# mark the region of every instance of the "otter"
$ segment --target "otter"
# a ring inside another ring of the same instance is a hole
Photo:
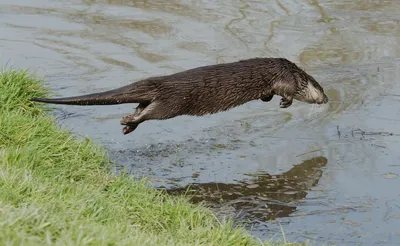
[[[315,79],[292,62],[284,58],[252,58],[234,62],[203,66],[168,75],[151,77],[108,91],[80,96],[60,98],[30,98],[31,101],[56,104],[81,105],[108,105],[130,103],[139,103],[134,113],[124,116],[120,122],[124,127],[122,131],[124,135],[134,131],[142,123],[149,120],[164,120],[182,115],[201,116],[212,114],[228,110],[253,100],[271,101],[274,95],[281,96],[280,108],[287,108],[292,105],[293,99],[311,104],[326,104],[329,100],[322,87]]]

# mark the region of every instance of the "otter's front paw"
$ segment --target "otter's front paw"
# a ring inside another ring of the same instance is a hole
[[[264,102],[268,102],[272,100],[273,96],[274,95],[269,95],[271,96],[266,96],[261,98],[262,101]]]
[[[281,98],[280,104],[280,108],[289,108],[287,107],[291,106],[292,102],[292,100],[289,100],[285,98]]]

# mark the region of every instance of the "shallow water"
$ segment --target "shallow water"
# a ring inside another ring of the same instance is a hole
[[[123,137],[119,123],[121,117],[133,111],[134,105],[94,106],[55,106],[57,116],[62,125],[79,135],[88,136],[106,145],[120,170],[126,167],[133,175],[150,177],[156,187],[164,187],[174,194],[186,191],[188,184],[194,193],[193,202],[203,201],[221,215],[229,215],[239,222],[244,222],[253,233],[263,239],[281,236],[281,225],[288,240],[311,240],[317,244],[332,243],[339,245],[400,245],[400,151],[400,5],[400,1],[336,0],[204,1],[158,1],[88,0],[84,1],[4,0],[0,2],[0,47],[3,65],[31,69],[43,76],[60,96],[69,96],[102,91],[118,87],[149,76],[168,74],[199,66],[232,61],[258,56],[285,57],[295,62],[316,78],[326,90],[330,100],[328,105],[319,107],[298,102],[286,109],[280,109],[278,96],[268,103],[255,101],[226,112],[201,118],[184,116],[165,121],[146,122],[129,135]]]

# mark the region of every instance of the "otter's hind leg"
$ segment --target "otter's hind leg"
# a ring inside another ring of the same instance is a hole
[[[123,117],[121,121],[120,120],[121,125],[125,125],[130,127],[134,127],[147,120],[160,120],[170,118],[174,116],[171,111],[167,111],[169,107],[165,104],[158,102],[153,102],[150,104],[143,110],[138,114],[131,114],[124,117]],[[168,108],[163,108],[166,107]]]
[[[137,128],[140,123],[133,123],[135,124],[130,124],[125,126],[122,131],[124,135],[128,134],[132,132]],[[140,103],[136,108],[135,113],[127,116],[136,116],[140,114],[149,104],[147,103]],[[127,117],[126,115],[124,118]]]

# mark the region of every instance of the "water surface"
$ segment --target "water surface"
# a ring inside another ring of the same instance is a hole
[[[339,245],[400,245],[400,180],[398,176],[400,172],[400,75],[400,1],[335,0],[203,1],[173,1],[73,0],[69,1],[45,0],[3,0],[0,4],[0,50],[3,64],[9,67],[27,68],[44,76],[53,89],[62,97],[108,90],[151,76],[168,74],[199,66],[232,61],[254,57],[284,57],[295,62],[316,78],[326,90],[330,100],[328,105],[320,107],[298,102],[286,109],[280,109],[278,96],[268,103],[255,101],[229,111],[206,117],[178,117],[170,120],[146,122],[129,135],[122,135],[119,121],[121,117],[132,112],[136,105],[124,105],[81,107],[77,106],[55,106],[57,117],[64,127],[78,135],[92,137],[106,146],[119,169],[125,168],[134,175],[149,177],[155,186],[167,188],[172,195],[189,190],[193,195],[193,202],[204,202],[220,215],[232,216],[236,221],[245,223],[254,235],[266,240],[273,236],[280,237],[281,225],[288,240],[304,241],[311,240],[317,244],[332,243]]]

